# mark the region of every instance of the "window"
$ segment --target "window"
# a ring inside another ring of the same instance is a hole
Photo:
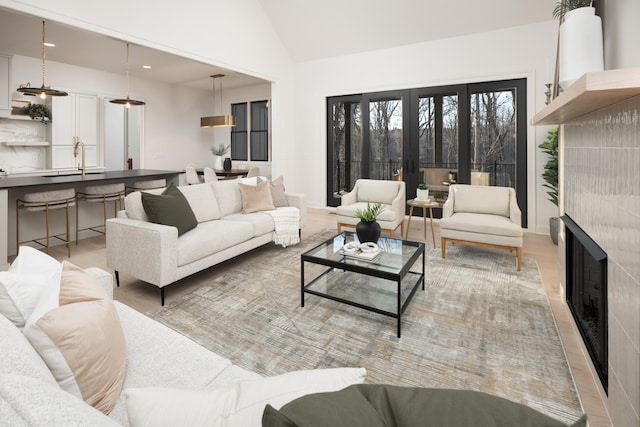
[[[405,180],[407,187],[407,198],[415,197],[418,183],[425,182],[444,199],[451,182],[514,187],[522,214],[522,226],[527,226],[526,127],[526,79],[511,80],[411,89],[331,97],[327,99],[327,205],[339,206],[341,194],[350,191],[358,178]]]
[[[269,155],[270,151],[269,142],[269,121],[268,100],[251,102],[249,107],[249,103],[237,103],[231,105],[231,110],[236,119],[236,126],[231,129],[231,156],[232,160],[248,161],[269,161]]]

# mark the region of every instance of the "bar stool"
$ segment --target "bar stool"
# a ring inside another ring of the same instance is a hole
[[[129,186],[126,187],[126,194],[136,191],[142,191],[146,190],[157,189],[166,187],[166,179],[161,179],[149,180],[143,181],[139,181],[135,182]]]
[[[33,242],[45,247],[48,254],[49,252],[49,210],[66,208],[66,239],[62,239],[59,235],[50,236],[60,240],[66,243],[68,255],[70,258],[69,213],[69,207],[76,205],[75,188],[64,189],[24,194],[23,199],[16,199],[16,248],[20,247],[20,243]],[[41,238],[21,242],[19,238],[19,216],[21,210],[26,212],[41,211],[45,211],[46,237],[46,245],[39,242]]]
[[[124,199],[125,189],[124,183],[114,183],[112,184],[89,186],[85,187],[83,191],[78,191],[76,194],[76,244],[78,244],[79,220],[79,202],[82,201],[94,203],[103,203],[103,223],[104,231],[98,230],[97,227],[89,227],[83,230],[90,230],[104,234],[106,233],[106,223],[107,215],[106,208],[107,202],[114,201],[114,216],[117,216],[118,208],[122,210],[122,200]]]

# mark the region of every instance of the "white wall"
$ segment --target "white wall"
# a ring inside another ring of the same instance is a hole
[[[522,77],[528,78],[528,120],[544,106],[544,83],[550,80],[553,73],[558,22],[549,21],[544,23],[400,47],[297,64],[295,68],[295,108],[299,113],[294,121],[296,142],[295,147],[296,177],[302,182],[310,206],[326,206],[326,200],[326,97],[365,92]],[[542,187],[542,169],[546,159],[536,146],[544,140],[548,128],[528,127],[529,230],[548,232],[548,216],[557,216],[557,208],[547,200]]]
[[[613,0],[615,1],[604,1],[604,21],[603,19],[604,40],[605,69],[612,69],[636,67],[640,67],[640,45],[637,40],[640,40],[640,26],[638,22],[640,18],[640,1],[636,0]]]

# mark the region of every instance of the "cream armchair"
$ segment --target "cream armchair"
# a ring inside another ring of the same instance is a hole
[[[466,244],[494,248],[507,249],[516,253],[516,268],[520,271],[523,240],[523,232],[521,226],[521,212],[517,204],[515,190],[507,187],[460,185],[450,185],[448,200],[443,206],[442,218],[440,221],[442,258],[445,258],[447,242]]]
[[[384,208],[376,220],[380,224],[382,232],[387,232],[393,239],[395,230],[400,226],[402,236],[404,232],[404,221],[406,197],[406,190],[405,183],[401,181],[358,179],[355,184],[352,191],[343,195],[341,199],[341,205],[336,208],[338,233],[340,233],[343,226],[355,227],[360,220],[355,215],[356,210],[366,208],[367,203],[382,203]]]

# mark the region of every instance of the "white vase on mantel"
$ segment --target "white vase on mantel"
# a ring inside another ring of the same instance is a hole
[[[565,14],[565,21],[561,24],[560,29],[559,74],[559,84],[564,90],[584,74],[590,72],[603,71],[604,67],[602,27],[601,18],[595,14],[595,7],[582,7],[570,11]]]

